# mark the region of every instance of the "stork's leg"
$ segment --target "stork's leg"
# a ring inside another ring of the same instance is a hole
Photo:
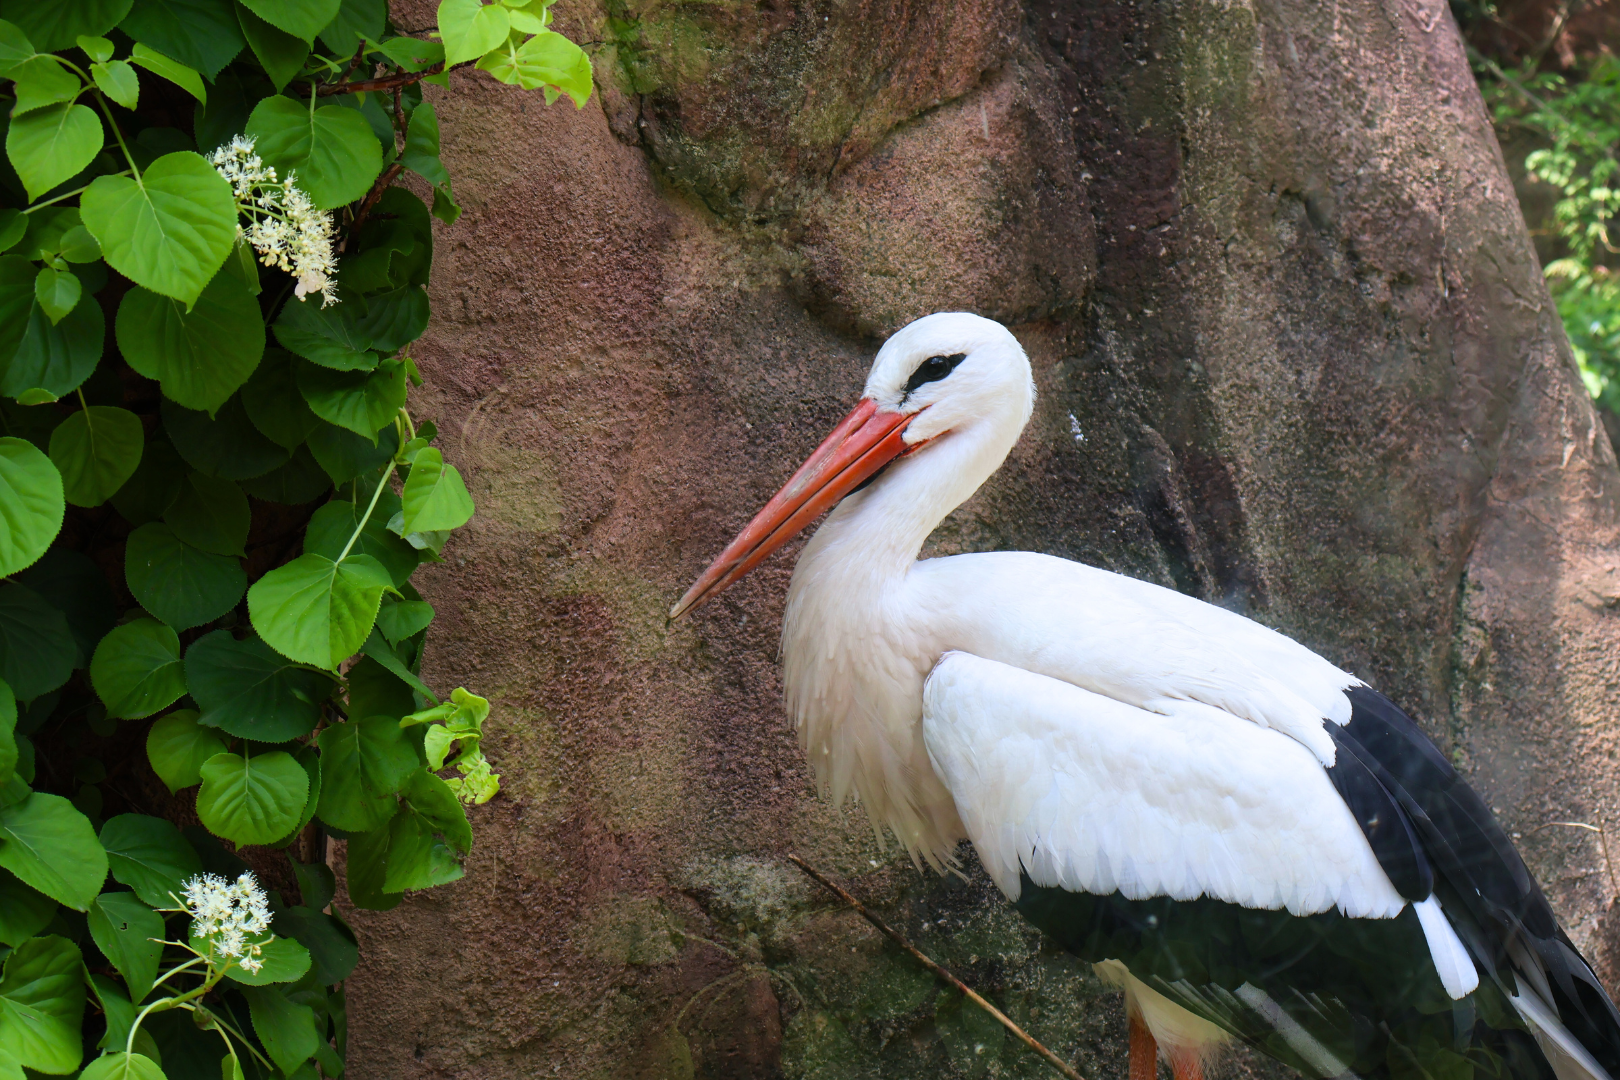
[[[1132,1015],[1129,1019],[1129,1080],[1156,1080],[1157,1068],[1157,1045],[1154,1036],[1140,1017]],[[1183,1080],[1178,1074],[1177,1080]]]
[[[1184,1051],[1177,1051],[1170,1054],[1170,1060],[1175,1080],[1204,1080],[1204,1074],[1200,1057],[1195,1053]]]

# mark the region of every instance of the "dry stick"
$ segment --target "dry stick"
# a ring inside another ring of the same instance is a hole
[[[1604,859],[1614,896],[1620,900],[1620,879],[1617,879],[1614,865],[1610,858],[1605,829],[1584,822],[1564,821],[1551,821],[1530,831],[1529,835],[1534,835],[1549,828],[1557,826],[1577,828],[1596,833],[1599,838],[1601,850]]]
[[[786,857],[808,875],[853,908],[858,914],[883,934],[910,954],[936,975],[943,979],[995,1018],[1021,1041],[1044,1058],[1055,1068],[1071,1080],[1084,1080],[1080,1073],[1031,1036],[992,1004],[914,946],[903,936],[891,928],[847,891],[814,869],[796,855],[789,853]]]
[[[423,70],[416,72],[404,72],[379,78],[355,81],[344,81],[320,86],[317,91],[318,96],[327,96],[353,94],[371,91],[388,91],[417,83],[430,76],[439,74],[445,70],[445,64],[441,61]]]

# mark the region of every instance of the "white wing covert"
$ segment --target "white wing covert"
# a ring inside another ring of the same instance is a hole
[[[1292,738],[1196,701],[1175,702],[1170,713],[1151,712],[1045,676],[962,652],[946,653],[929,677],[924,691],[924,736],[930,760],[954,796],[958,812],[988,872],[1009,898],[1018,899],[1023,871],[1038,885],[1138,899],[1164,895],[1181,901],[1206,896],[1245,906],[1307,915],[1337,908],[1350,917],[1392,918],[1405,906],[1315,755]]]

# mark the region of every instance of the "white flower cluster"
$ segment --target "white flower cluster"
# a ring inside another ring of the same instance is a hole
[[[251,872],[243,872],[233,884],[213,873],[190,878],[184,885],[186,909],[193,919],[191,937],[209,939],[214,956],[235,960],[246,972],[256,972],[262,967],[261,946],[246,939],[267,932],[271,922],[265,894]]]
[[[296,185],[296,173],[290,173],[283,179],[254,152],[255,139],[238,135],[212,152],[208,160],[231,185],[240,211],[250,220],[247,226],[238,225],[238,235],[253,246],[263,264],[284,270],[296,276],[295,294],[300,301],[318,291],[324,307],[337,302],[333,278],[336,271],[332,242],[333,226],[331,216],[314,209],[307,194]]]

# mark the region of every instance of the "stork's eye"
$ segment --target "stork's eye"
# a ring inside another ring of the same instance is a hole
[[[908,395],[924,384],[945,379],[966,357],[965,353],[947,355],[936,355],[925,360],[912,374],[904,386],[904,391]]]

